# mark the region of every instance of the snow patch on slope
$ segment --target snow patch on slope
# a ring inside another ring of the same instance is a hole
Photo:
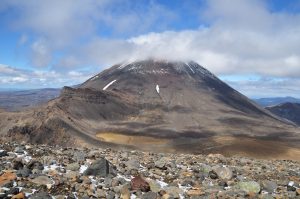
[[[188,63],[185,63],[189,68],[192,72],[192,73],[196,73],[195,72],[192,68]]]
[[[118,69],[122,69],[131,63],[129,62],[125,62],[119,66]]]
[[[97,75],[93,77],[89,80],[92,81],[98,78],[100,76]]]
[[[114,80],[112,81],[106,85],[103,89],[104,90],[105,90],[110,86],[118,80]]]
[[[159,85],[156,85],[156,90],[159,95],[160,90]]]
[[[125,62],[118,67],[118,69],[126,71],[133,73],[137,73],[142,75],[151,74],[157,74],[161,75],[168,74],[172,73],[172,69],[179,73],[186,73],[191,74],[200,75],[204,77],[209,77],[213,79],[217,79],[218,78],[209,71],[202,66],[197,63],[193,61],[184,62],[182,61],[178,61],[170,62],[161,60],[159,61],[150,62],[146,61],[141,61]]]

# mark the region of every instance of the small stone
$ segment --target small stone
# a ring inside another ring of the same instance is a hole
[[[82,197],[82,199],[90,199],[90,197],[86,194],[85,193]]]
[[[47,189],[51,189],[52,188],[52,184],[46,184]]]
[[[11,197],[13,198],[10,199],[25,199],[26,197],[24,193],[22,192],[20,193],[19,193]]]
[[[287,198],[296,198],[296,194],[297,195],[295,191],[288,191],[287,194]]]
[[[13,164],[13,169],[18,170],[23,168],[24,166],[21,159],[18,158],[14,160],[12,164]]]
[[[0,157],[4,157],[9,155],[8,154],[7,151],[3,150],[0,150]]]
[[[150,191],[150,187],[149,183],[142,178],[143,177],[138,176],[136,177],[134,177],[131,181],[131,188],[134,190],[141,190],[142,192],[146,192]]]
[[[132,169],[131,168],[130,173],[132,176],[136,176],[140,174],[139,173],[137,169]]]
[[[290,181],[287,186],[287,191],[296,191],[295,182],[294,181]]]
[[[117,186],[113,186],[112,188],[115,193],[119,194],[121,191],[121,189],[124,187],[121,185]]]
[[[273,193],[277,188],[277,184],[275,182],[266,180],[262,182],[262,186],[264,190],[265,190],[269,193]]]
[[[63,195],[58,195],[53,198],[57,199],[65,199],[65,196]]]
[[[24,168],[17,171],[16,174],[18,177],[27,177],[32,173],[31,170],[26,167],[24,167]]]
[[[217,166],[219,167],[213,167],[213,172],[215,172],[215,173],[218,177],[219,179],[224,180],[229,180],[233,177],[233,173],[231,169],[227,167],[223,167]]]
[[[287,179],[279,179],[277,182],[278,185],[281,186],[287,186],[289,182]]]
[[[9,191],[5,192],[9,195],[15,195],[19,193],[19,188],[15,187],[13,189],[12,187]]]
[[[166,158],[161,158],[155,162],[155,167],[159,168],[160,169],[166,169],[166,164],[167,164],[169,160]]]
[[[44,169],[44,165],[40,162],[36,160],[31,160],[27,165],[27,167],[31,170],[35,169],[39,170],[43,170]]]
[[[79,173],[74,171],[70,171],[65,174],[66,178],[70,179],[72,182],[78,181],[77,180],[79,176]]]
[[[106,199],[115,199],[115,193],[112,191],[108,191],[107,196],[106,194]]]
[[[148,192],[142,195],[142,199],[156,199],[158,196],[158,194],[150,191],[151,192]]]
[[[94,190],[93,189],[89,189],[84,192],[90,197],[94,195]]]
[[[166,194],[166,191],[164,190],[160,190],[159,193],[160,196],[162,196]]]
[[[212,172],[212,167],[208,165],[204,164],[201,164],[200,171],[206,174],[208,174],[211,170]]]
[[[80,165],[77,163],[70,163],[72,164],[68,164],[66,167],[67,170],[76,171],[78,171],[80,169]]]
[[[165,193],[166,194],[162,195],[162,199],[173,199],[174,198],[173,195],[172,195]]]
[[[33,169],[31,170],[32,174],[38,174],[39,175],[43,173],[43,171],[41,170],[35,169]],[[48,173],[50,173],[50,171],[45,172]]]
[[[208,154],[207,156],[208,158],[219,159],[225,159],[225,157],[221,154]]]
[[[274,199],[274,197],[270,194],[262,194],[260,198],[261,199]]]
[[[105,187],[109,187],[108,188],[112,186],[112,178],[110,177],[106,177],[104,180]]]
[[[76,151],[74,152],[73,153],[73,158],[76,162],[85,161],[86,155],[83,151]]]
[[[150,190],[153,192],[158,193],[161,189],[161,187],[159,183],[153,180],[147,180],[147,182],[148,182],[150,186]]]
[[[45,186],[49,185],[52,185],[53,183],[52,179],[48,178],[50,177],[44,176],[39,176],[37,177],[32,180],[31,181],[36,184],[39,185],[47,185]]]
[[[89,152],[88,151],[87,158],[91,159],[92,158],[98,157],[99,153],[99,151],[95,150],[93,150]]]
[[[116,187],[114,186],[119,186],[120,184],[120,182],[117,178],[113,178],[111,184],[111,186]]]
[[[228,187],[228,186],[227,182],[223,181],[221,181],[221,183],[220,181],[218,185],[222,187]]]
[[[52,199],[52,198],[48,193],[41,191],[42,192],[37,192],[30,196],[30,199]]]
[[[127,184],[125,185],[123,185],[120,191],[121,195],[121,197],[120,195],[121,199],[130,199],[129,185]]]
[[[176,198],[180,198],[180,195],[184,193],[183,190],[178,187],[172,186],[167,187],[165,188],[166,194],[172,196]]]
[[[95,193],[95,196],[98,198],[106,198],[106,196],[105,191],[101,189],[97,189]]]
[[[209,173],[209,177],[212,179],[217,179],[218,177],[217,173],[213,171],[210,171]]]
[[[140,162],[139,161],[135,159],[132,159],[128,161],[124,164],[128,167],[129,170],[134,169],[138,170],[140,167]]]
[[[191,197],[194,196],[198,196],[205,195],[205,191],[204,193],[201,189],[192,189],[188,191],[187,190],[187,195]]]
[[[287,186],[287,191],[292,191],[292,192],[296,191],[296,188],[292,186]]]
[[[20,154],[24,154],[24,151],[25,147],[16,147],[14,151],[15,153]]]
[[[248,182],[239,182],[238,185],[239,188],[247,193],[247,194],[254,193],[256,194],[260,192],[260,187],[259,183],[258,183],[254,181],[250,181]]]
[[[90,165],[85,171],[83,174],[87,176],[91,175],[103,177],[107,177],[110,173],[111,174],[115,175],[115,173],[112,167],[108,161],[106,159],[102,158],[98,160],[97,160]]]
[[[1,191],[0,194],[0,198],[3,199],[7,197],[7,194],[3,193],[5,191]]]
[[[14,179],[15,180],[17,177],[15,173],[9,172],[7,172],[3,174],[0,177],[0,187],[7,187],[7,184],[9,187],[12,183]]]

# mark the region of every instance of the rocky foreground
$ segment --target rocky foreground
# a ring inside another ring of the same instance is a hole
[[[54,198],[58,199],[67,198],[120,198],[124,199],[135,198],[153,199],[162,198],[288,198],[300,198],[300,163],[292,161],[268,161],[238,157],[225,158],[224,156],[215,154],[207,155],[166,154],[132,151],[117,151],[110,149],[86,149],[53,147],[44,145],[37,145],[10,143],[0,143],[0,198],[10,198],[17,199],[28,198],[41,199]]]

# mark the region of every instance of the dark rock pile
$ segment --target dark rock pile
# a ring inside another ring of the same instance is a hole
[[[109,149],[86,149],[53,147],[45,145],[37,145],[10,143],[1,143],[0,148],[0,199],[8,198],[19,199],[26,198],[43,199],[54,198],[58,199],[69,198],[117,198],[128,199],[134,198],[155,199],[164,198],[259,198],[267,199],[276,198],[300,198],[300,166],[299,162],[279,160],[269,161],[253,159],[242,157],[233,157],[227,158],[219,154],[203,155],[171,154],[160,154],[147,152],[129,151],[117,151]]]

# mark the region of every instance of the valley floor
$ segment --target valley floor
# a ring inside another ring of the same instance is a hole
[[[275,160],[282,159],[300,161],[300,155],[299,140],[296,139],[282,140],[266,136],[262,138],[242,135],[236,136],[229,135],[217,136],[203,136],[203,138],[191,137],[186,137],[164,138],[151,136],[125,134],[109,132],[95,134],[97,138],[106,143],[120,145],[153,152],[178,153],[202,154],[219,153],[225,155],[226,157],[234,155],[256,158],[261,159]]]
[[[0,149],[0,198],[45,198],[55,198],[59,199],[66,198],[121,198],[125,199],[134,198],[156,199],[161,198],[260,198],[268,199],[275,198],[300,198],[300,163],[296,161],[280,160],[265,160],[240,157],[233,157],[227,158],[219,154],[195,155],[145,152],[124,150],[76,148],[68,147],[64,148],[45,145],[36,145],[1,142]]]

